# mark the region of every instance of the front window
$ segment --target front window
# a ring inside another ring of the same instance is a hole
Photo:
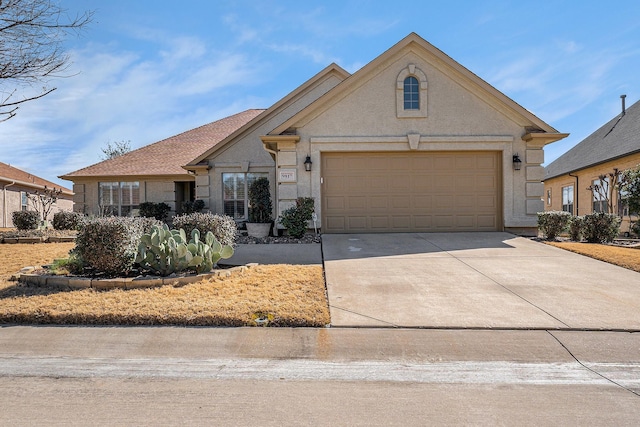
[[[562,210],[569,213],[573,214],[574,210],[574,186],[562,187]]]
[[[222,173],[223,187],[224,214],[230,216],[237,220],[244,220],[248,218],[248,188],[255,180],[261,177],[269,178],[267,173]]]
[[[139,208],[140,200],[140,187],[139,182],[99,182],[99,188],[100,206],[102,214],[106,215],[121,216],[127,216],[131,215],[132,211]]]
[[[416,77],[410,76],[404,79],[404,110],[420,110],[420,102],[419,83]]]
[[[608,176],[603,178],[595,180],[593,180],[591,188],[592,189],[593,213],[599,212],[608,213],[608,198],[607,196],[609,188],[609,180]]]
[[[23,211],[27,211],[28,209],[28,196],[26,192],[22,191],[21,194],[21,210]]]
[[[548,189],[547,192],[547,205],[551,206],[552,202],[552,194],[551,189]]]
[[[629,210],[628,201],[625,200],[629,193],[628,191],[619,189],[622,183],[623,177],[624,176],[620,175],[618,177],[618,186],[617,201],[617,205],[618,215],[622,217],[630,215]]]

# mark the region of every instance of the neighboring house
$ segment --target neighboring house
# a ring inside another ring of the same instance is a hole
[[[574,215],[583,215],[595,212],[608,212],[608,203],[601,193],[593,190],[595,185],[607,187],[614,184],[608,175],[616,169],[620,171],[635,167],[640,164],[640,101],[625,109],[624,96],[622,96],[622,112],[546,167],[544,180],[545,190],[545,210],[567,211]],[[623,217],[622,231],[628,231],[629,223],[628,213],[617,191],[613,191],[613,200],[611,200],[615,213]],[[604,182],[600,182],[600,176],[605,176]]]
[[[55,212],[62,211],[73,211],[73,192],[66,188],[36,176],[7,164],[0,162],[0,227],[5,228],[13,227],[12,214],[14,211],[29,210],[35,210],[27,195],[35,192],[44,190],[45,187],[59,189],[63,191],[59,196],[49,215],[48,219],[51,220]]]
[[[276,217],[301,197],[314,197],[318,224],[323,232],[494,231],[508,230],[520,233],[536,234],[536,213],[543,209],[543,146],[567,136],[557,131],[417,35],[412,33],[352,75],[333,63],[265,111],[240,112],[244,123],[231,117],[205,126],[217,129],[229,119],[234,124],[213,138],[203,137],[196,148],[188,144],[193,130],[113,159],[60,177],[74,181],[76,209],[93,212],[120,204],[109,211],[126,214],[142,200],[169,203],[177,213],[181,199],[178,182],[195,182],[195,198],[205,201],[208,210],[233,216],[239,221],[247,218],[247,185],[258,176],[267,176],[271,183]],[[161,158],[152,164],[174,171],[181,167],[187,174],[154,172],[152,182],[143,161],[153,157]],[[153,156],[145,154],[153,146],[160,146]],[[169,149],[162,144],[171,139],[176,143]]]

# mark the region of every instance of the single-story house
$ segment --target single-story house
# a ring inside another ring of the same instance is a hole
[[[559,132],[413,32],[352,75],[335,64],[331,64],[268,109],[247,111],[60,177],[74,182],[76,210],[92,213],[102,210],[126,215],[142,200],[168,203],[177,214],[181,201],[193,198],[204,200],[207,210],[243,220],[247,214],[247,184],[261,175],[270,179],[276,217],[300,197],[314,197],[318,224],[324,233],[361,232],[458,231],[510,231],[533,234],[537,232],[536,213],[543,209],[543,147],[568,135]]]
[[[73,194],[71,190],[34,175],[5,163],[0,162],[0,187],[2,191],[0,194],[0,227],[5,228],[9,228],[13,227],[12,214],[15,211],[20,211],[35,210],[32,203],[28,198],[28,194],[44,190],[46,187],[50,189],[54,188],[62,191],[53,207],[47,219],[51,220],[54,214],[59,211],[73,211]]]
[[[597,191],[595,185],[607,187],[611,184],[609,175],[616,169],[620,171],[635,167],[640,164],[640,101],[627,108],[625,106],[625,97],[623,94],[621,112],[586,138],[546,167],[544,180],[545,192],[545,210],[567,211],[574,215],[583,215],[595,212],[608,212],[608,201],[602,191]],[[615,212],[623,218],[621,230],[628,231],[628,212],[616,190],[611,201]],[[599,182],[601,175],[605,177],[604,183]]]

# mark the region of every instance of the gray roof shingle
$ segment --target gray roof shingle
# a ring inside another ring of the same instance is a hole
[[[545,167],[545,180],[569,173],[634,153],[640,151],[640,100],[626,109],[625,115],[618,115],[554,161]]]

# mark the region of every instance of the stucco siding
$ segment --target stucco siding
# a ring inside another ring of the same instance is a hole
[[[271,187],[272,198],[274,205],[274,219],[278,214],[277,204],[278,184],[276,180],[276,163],[271,154],[265,151],[260,137],[267,134],[283,122],[300,111],[342,81],[337,76],[329,75],[307,91],[298,95],[274,111],[268,111],[267,117],[257,125],[244,134],[231,141],[206,159],[209,166],[207,188],[199,187],[212,213],[224,214],[222,174],[227,173],[267,173]]]
[[[306,173],[303,166],[306,155],[310,155],[314,164],[318,166],[323,152],[382,151],[402,151],[413,149],[420,151],[499,151],[502,157],[501,187],[503,191],[502,210],[503,225],[506,229],[535,227],[536,222],[534,208],[540,205],[539,189],[534,190],[541,180],[543,153],[540,146],[529,146],[521,139],[525,131],[523,126],[485,100],[415,53],[411,52],[387,62],[372,76],[362,78],[362,84],[320,113],[302,122],[296,129],[301,141],[296,145],[298,182],[298,195],[315,197],[318,216],[322,215],[320,203],[322,184],[319,168]],[[412,63],[425,74],[428,81],[427,97],[420,100],[428,103],[426,118],[398,118],[396,106],[396,76]],[[512,156],[517,153],[523,161],[522,171],[513,171]]]

